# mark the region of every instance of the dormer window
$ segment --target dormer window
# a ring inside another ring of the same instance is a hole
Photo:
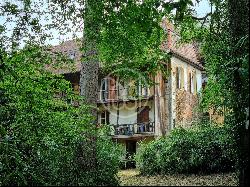
[[[74,60],[76,55],[76,52],[74,51],[69,51],[68,56],[70,59]]]

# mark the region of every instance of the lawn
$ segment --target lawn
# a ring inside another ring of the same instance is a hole
[[[121,186],[236,186],[238,185],[237,174],[235,173],[225,173],[206,175],[193,175],[195,174],[187,175],[180,174],[176,175],[168,175],[160,176],[162,175],[152,176],[141,176],[138,170],[134,169],[130,169],[128,170],[120,170],[118,173],[118,178],[119,176],[121,182]]]

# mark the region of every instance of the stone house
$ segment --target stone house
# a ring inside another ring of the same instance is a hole
[[[168,35],[168,39],[162,43],[163,50],[172,54],[171,61],[165,65],[170,71],[169,77],[165,78],[160,71],[152,79],[157,83],[153,86],[144,86],[133,80],[121,81],[110,73],[109,75],[100,77],[98,98],[97,103],[99,109],[98,120],[99,124],[106,124],[110,126],[110,133],[114,141],[123,144],[128,154],[127,156],[135,153],[139,146],[138,142],[143,141],[149,141],[170,132],[174,128],[178,126],[189,126],[193,120],[197,117],[196,107],[198,103],[198,95],[202,88],[204,71],[196,45],[192,43],[178,45],[179,36],[170,24],[163,22],[163,27]],[[59,69],[52,69],[56,73],[64,74],[65,78],[71,82],[74,90],[79,93],[79,85],[81,62],[80,64],[81,54],[78,45],[73,41],[67,41],[60,45],[53,47],[53,51],[57,51],[65,53],[70,58],[74,60],[73,69],[67,67]]]

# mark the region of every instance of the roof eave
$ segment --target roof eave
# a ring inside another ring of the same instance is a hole
[[[176,57],[180,59],[185,62],[201,71],[204,71],[205,70],[204,67],[199,65],[195,63],[189,59],[172,50],[170,50],[170,54],[171,54]]]

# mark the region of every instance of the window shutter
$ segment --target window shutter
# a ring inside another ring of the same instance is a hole
[[[109,80],[109,88],[107,89],[109,92],[109,99],[113,99],[112,100],[116,99],[116,82],[115,78],[111,77]]]
[[[110,124],[110,115],[109,111],[106,111],[106,124]]]

